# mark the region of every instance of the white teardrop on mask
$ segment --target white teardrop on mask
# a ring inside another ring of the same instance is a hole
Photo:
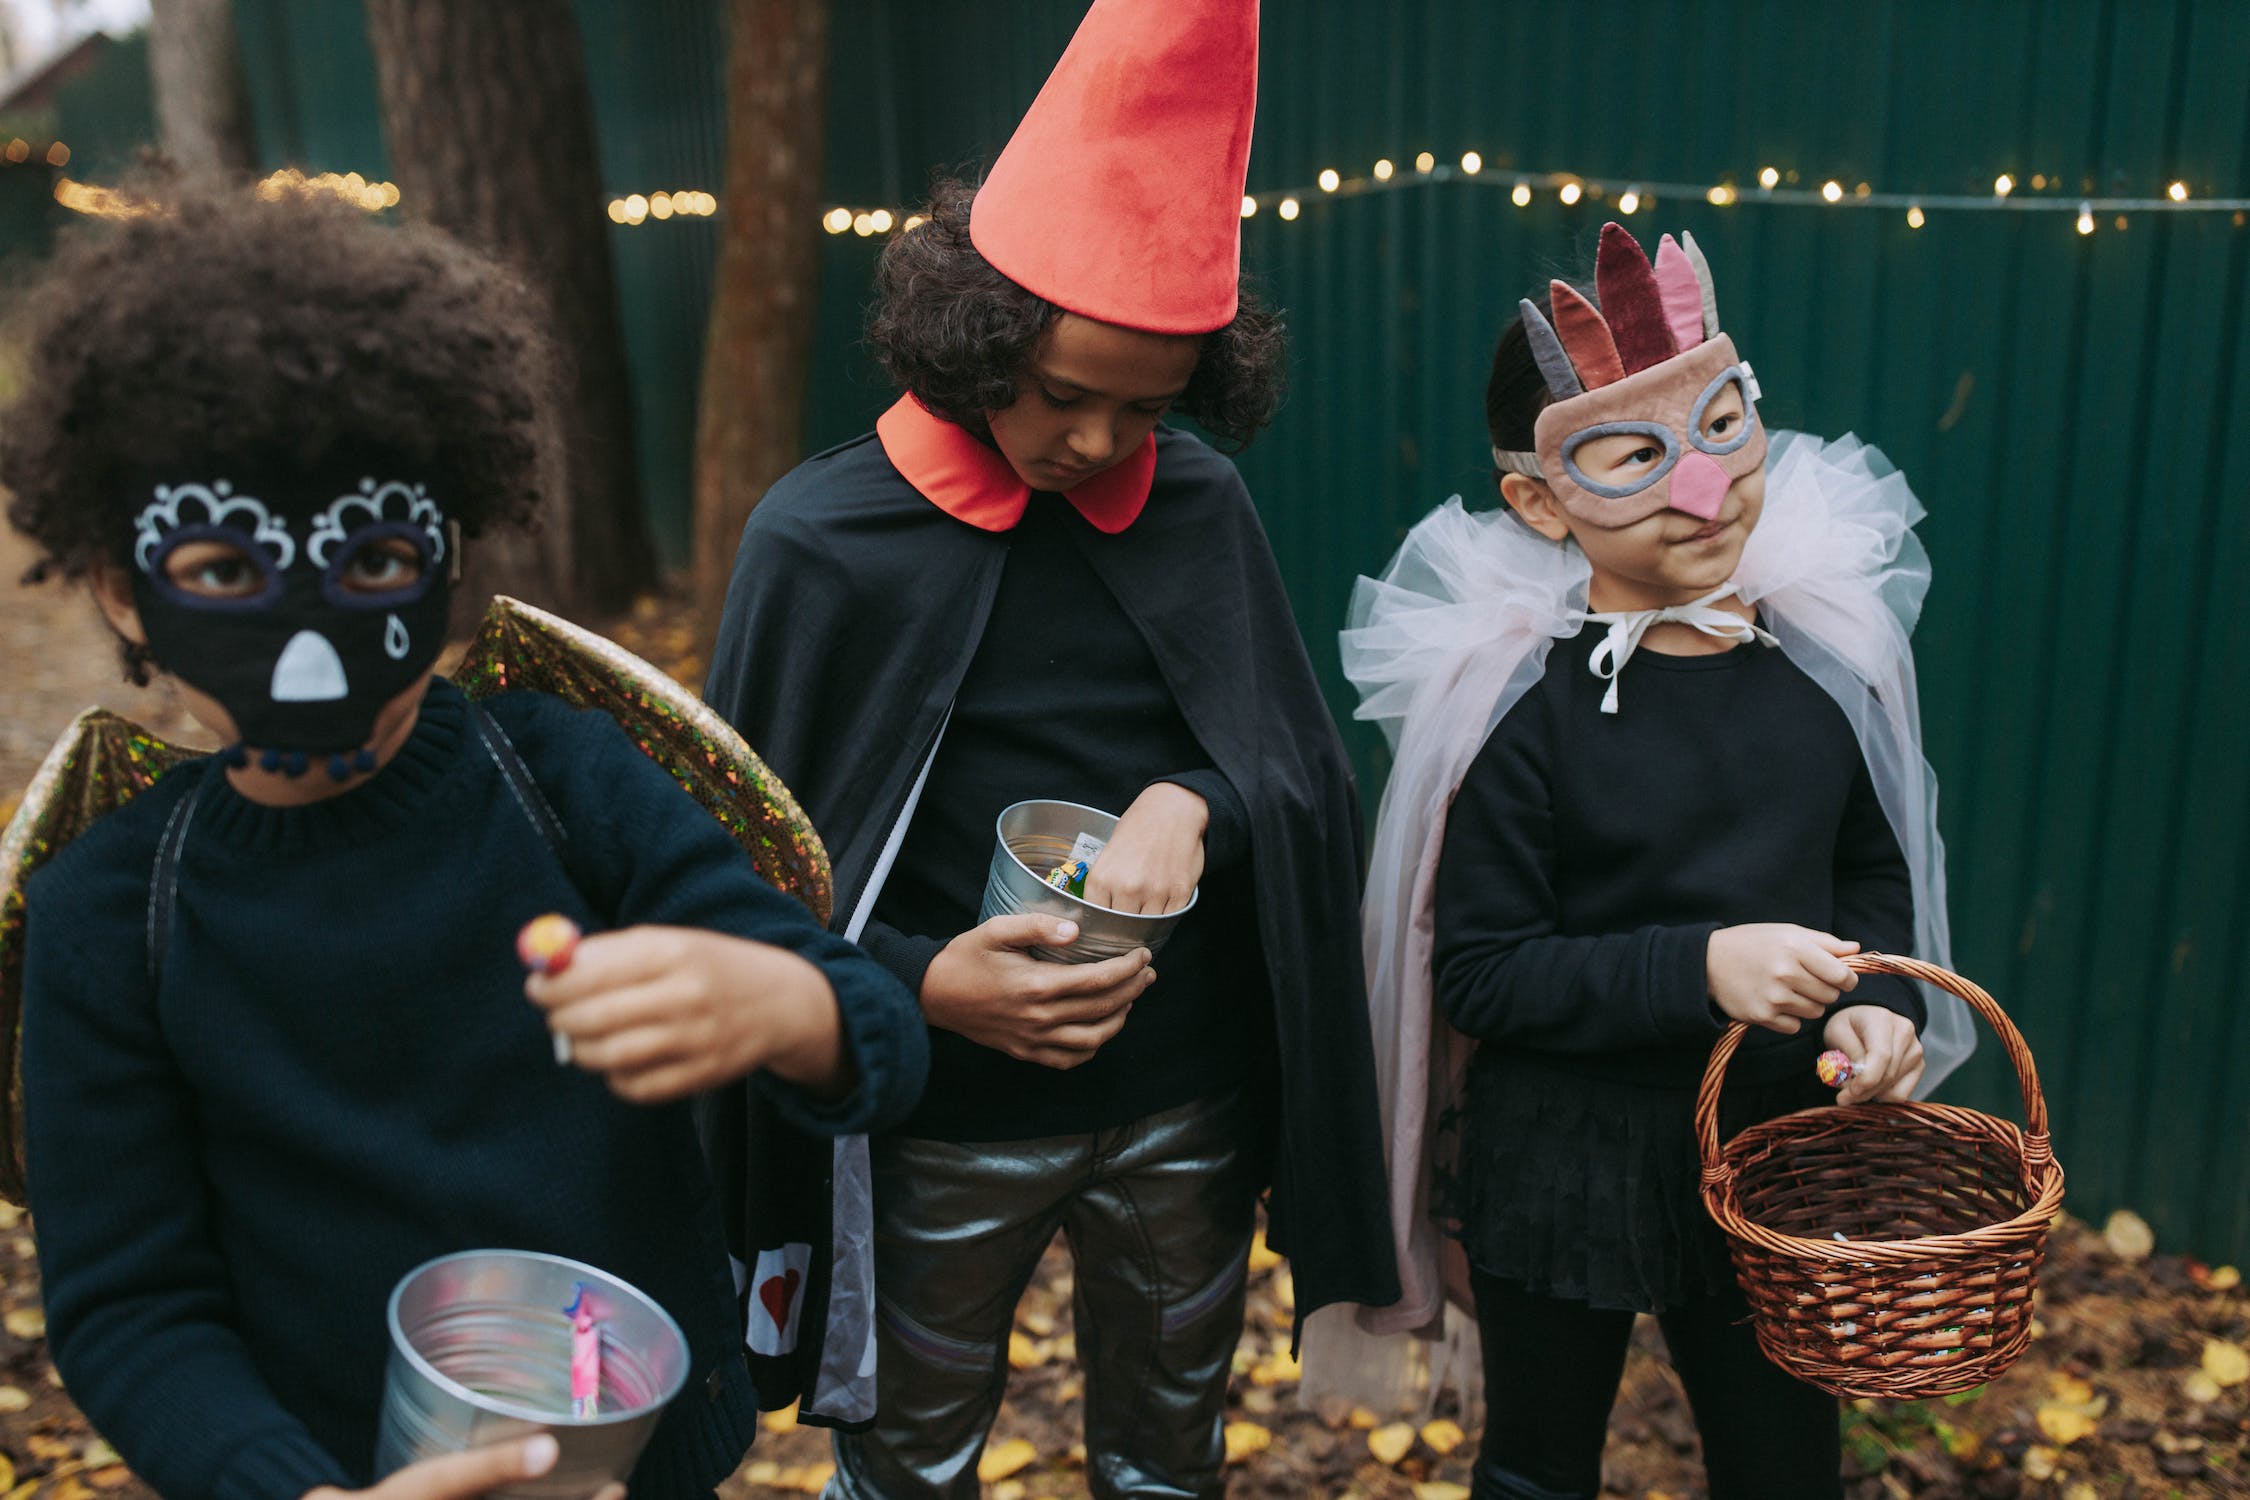
[[[408,631],[399,617],[394,614],[388,617],[384,638],[384,650],[392,660],[402,660],[412,647]]]

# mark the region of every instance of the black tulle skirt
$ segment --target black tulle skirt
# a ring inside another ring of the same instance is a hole
[[[1567,1070],[1535,1055],[1486,1046],[1473,1059],[1460,1105],[1447,1121],[1452,1168],[1440,1178],[1440,1210],[1477,1268],[1542,1295],[1585,1302],[1594,1307],[1654,1313],[1734,1284],[1726,1245],[1698,1196],[1699,1161],[1693,1132],[1694,1084],[1630,1082]],[[1834,1099],[1807,1067],[1777,1082],[1729,1084],[1721,1099],[1721,1139],[1747,1125]]]

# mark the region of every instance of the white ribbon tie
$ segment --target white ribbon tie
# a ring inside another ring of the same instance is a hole
[[[1756,641],[1772,647],[1779,644],[1777,636],[1740,615],[1715,607],[1717,602],[1738,593],[1736,585],[1729,583],[1687,604],[1651,610],[1587,613],[1586,620],[1609,626],[1607,636],[1593,651],[1589,664],[1591,672],[1609,683],[1600,707],[1604,714],[1618,713],[1620,675],[1650,627],[1661,624],[1682,624],[1711,637],[1740,644]]]

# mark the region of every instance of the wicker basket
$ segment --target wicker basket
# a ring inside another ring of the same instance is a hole
[[[1771,1360],[1803,1381],[1840,1396],[1923,1398],[1965,1390],[1998,1376],[2018,1359],[2030,1340],[2034,1293],[2049,1230],[2060,1211],[2064,1175],[2050,1147],[2046,1109],[2031,1056],[2020,1034],[1986,992],[1956,974],[1912,959],[1865,953],[1845,960],[1854,970],[1920,980],[1962,997],[1998,1035],[2020,1081],[2027,1128],[1964,1108],[1921,1101],[1812,1108],[1751,1126],[1721,1146],[1716,1118],[1726,1069],[1747,1027],[1733,1024],[1713,1050],[1695,1107],[1703,1201],[1728,1240],[1738,1280],[1753,1312],[1757,1342]]]

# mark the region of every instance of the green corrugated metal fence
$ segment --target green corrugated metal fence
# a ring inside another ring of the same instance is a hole
[[[1937,579],[1919,637],[1929,749],[1941,777],[1960,962],[2020,1018],[2040,1061],[2079,1211],[2136,1205],[2168,1241],[2223,1258],[2250,1252],[2250,1031],[2237,974],[2250,960],[2250,770],[2246,770],[2250,549],[2250,232],[2227,216],[2140,214],[2081,238],[2067,215],[1939,212],[1918,232],[1896,210],[1710,204],[1688,197],[1642,207],[1638,230],[1691,228],[1711,253],[1726,325],[1761,370],[1769,421],[1879,443],[1925,498]],[[1280,420],[1243,459],[1335,707],[1349,711],[1332,644],[1354,574],[1378,568],[1414,517],[1455,490],[1488,501],[1480,396],[1490,346],[1519,294],[1584,264],[1618,190],[1635,181],[1751,182],[1759,166],[1886,191],[1985,192],[1999,171],[2056,178],[2061,195],[2154,195],[2177,176],[2200,198],[2242,194],[2250,180],[2250,8],[2230,0],[1875,0],[1854,6],[1637,0],[1508,7],[1462,0],[1274,0],[1266,6],[1255,190],[1312,184],[1319,170],[1478,151],[1492,170],[1572,170],[1609,190],[1570,209],[1545,192],[1519,210],[1501,185],[1427,185],[1343,202],[1312,193],[1294,224],[1264,211],[1247,225],[1247,259],[1291,317],[1294,391]],[[969,163],[995,152],[1084,11],[1078,0],[835,0],[829,182],[839,202],[906,205],[934,165]],[[716,0],[581,0],[609,184],[617,193],[718,185],[723,104]],[[701,317],[709,289],[712,223],[677,220],[615,232],[654,520],[674,561],[683,547]],[[239,0],[263,143],[277,162],[379,173],[380,143],[357,0]],[[828,238],[808,450],[862,431],[888,398],[856,341],[876,240]],[[2013,1109],[1993,1048],[1955,1094]],[[1375,736],[1352,736],[1372,788],[1382,773]]]

